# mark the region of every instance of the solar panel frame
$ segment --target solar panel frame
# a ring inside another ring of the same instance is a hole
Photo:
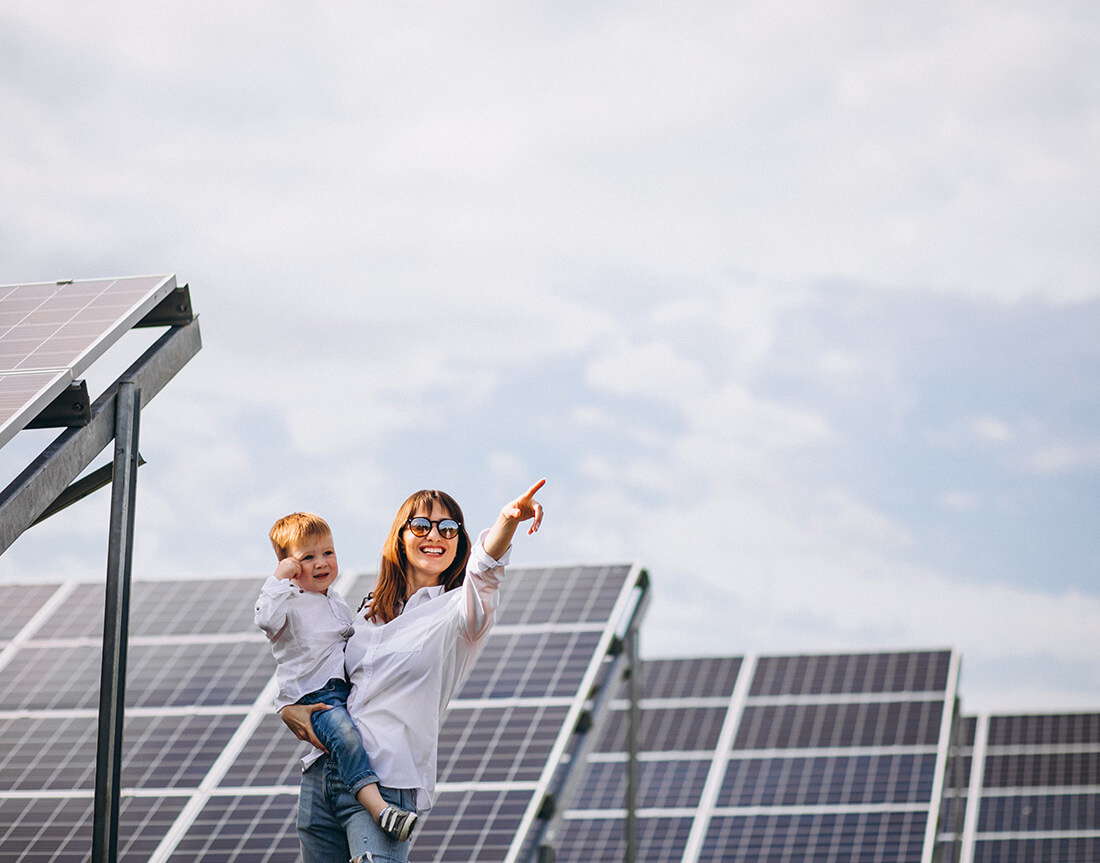
[[[132,277],[0,285],[0,447],[6,444],[130,329],[176,288],[175,275]]]

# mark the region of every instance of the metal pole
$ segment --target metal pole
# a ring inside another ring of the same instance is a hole
[[[638,648],[638,626],[628,629],[625,640],[627,663],[629,706],[628,715],[626,780],[625,863],[635,863],[637,856],[637,824],[636,813],[639,782],[638,769],[638,758],[640,727],[641,666]]]
[[[139,404],[140,392],[129,379],[119,382],[115,401],[114,464],[106,584],[94,809],[92,863],[116,863],[117,851],[129,604],[138,457]]]

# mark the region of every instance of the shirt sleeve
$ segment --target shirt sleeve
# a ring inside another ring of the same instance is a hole
[[[270,575],[264,583],[256,603],[254,621],[271,642],[277,640],[285,629],[287,621],[287,601],[298,592],[298,588],[288,579],[278,579]]]
[[[499,559],[492,558],[485,550],[483,543],[489,530],[483,530],[473,548],[467,566],[464,587],[465,597],[464,608],[463,637],[473,643],[484,637],[493,622],[499,601],[499,587],[503,580],[506,566],[510,559],[511,545]]]

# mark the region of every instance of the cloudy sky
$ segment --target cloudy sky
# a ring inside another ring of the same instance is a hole
[[[205,348],[143,413],[136,574],[162,578],[268,571],[274,563],[265,535],[273,519],[293,509],[316,509],[333,523],[343,568],[372,569],[394,509],[412,489],[433,485],[456,494],[474,530],[537,477],[547,476],[545,530],[516,544],[515,563],[642,562],[655,582],[642,650],[652,656],[953,646],[962,651],[966,710],[1100,709],[1100,7],[1093,1],[664,3],[60,2],[6,0],[0,10],[0,283],[167,273],[190,285]],[[0,560],[0,579],[103,575],[108,495],[102,493],[27,533]],[[26,431],[3,451],[4,482],[51,438]]]

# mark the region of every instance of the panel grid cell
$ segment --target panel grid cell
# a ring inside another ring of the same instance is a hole
[[[34,715],[0,720],[0,787],[12,791],[64,791],[94,789],[98,719],[91,715],[64,716]],[[200,716],[183,714],[162,716],[130,716],[124,726],[121,774],[122,786],[162,788],[197,787],[239,724],[239,716]]]
[[[646,699],[684,699],[708,697],[728,698],[732,693],[742,662],[741,657],[713,657],[697,659],[663,659],[659,661],[643,662],[641,667],[642,697]]]
[[[559,705],[515,706],[497,707],[488,705],[480,708],[453,708],[448,712],[440,732],[438,778],[440,782],[535,782],[541,776],[568,711],[568,707]]]
[[[1100,744],[1100,714],[1075,714],[1024,715],[1006,716],[991,716],[989,720],[988,746],[1030,746],[1068,744],[1078,745]]]
[[[40,863],[71,863],[88,860],[93,828],[94,803],[91,797],[30,799],[17,797],[7,798],[0,796],[0,860]],[[146,863],[187,802],[187,797],[124,797],[120,799],[118,857],[120,863]]]
[[[935,745],[941,735],[942,701],[892,701],[814,704],[751,705],[747,707],[734,744],[734,749],[760,749],[906,745],[910,746]]]
[[[572,818],[564,820],[556,852],[555,863],[590,863],[594,861],[618,861],[624,859],[625,843],[625,825],[622,817],[600,819]],[[641,861],[679,861],[691,830],[691,819],[682,817],[645,817],[637,820],[637,859]]]
[[[0,585],[0,648],[4,641],[11,639],[18,635],[45,603],[57,593],[58,585]]]
[[[206,803],[192,827],[171,853],[168,863],[294,863],[300,859],[296,825],[297,797],[292,794],[277,794],[269,796],[213,796]]]
[[[536,568],[525,569],[509,575],[510,584],[502,597],[497,619],[498,626],[551,624],[562,626],[577,623],[589,623],[602,624],[607,621],[621,593],[622,584],[629,573],[629,566],[603,567],[581,566],[540,569]]]
[[[639,794],[637,804],[639,808],[677,809],[698,807],[710,767],[710,761],[700,759],[680,760],[643,761],[639,763]],[[587,766],[573,808],[577,810],[615,810],[626,806],[626,777],[623,761],[607,762],[591,761]]]
[[[982,785],[986,788],[1044,787],[1092,786],[1100,785],[1100,752],[1043,752],[1006,755],[991,754],[986,757]]]
[[[663,707],[649,707],[642,712],[638,737],[640,750],[648,752],[687,751],[712,751],[718,742],[719,736],[728,711],[726,707]],[[626,709],[617,707],[612,710],[610,720],[604,728],[599,731],[595,747],[600,753],[625,751],[627,747],[626,735],[628,726]]]
[[[1100,836],[1084,837],[1045,837],[1002,839],[979,839],[975,846],[974,863],[1056,863],[1094,863],[1100,859]]]
[[[1072,794],[1027,794],[1007,796],[987,796],[983,798],[978,829],[980,833],[1051,832],[1082,831],[1094,830],[1100,833],[1100,793],[1076,793]]]
[[[257,634],[252,623],[255,599],[261,589],[263,578],[251,579],[192,580],[146,582],[133,581],[130,598],[129,636],[136,637],[185,635],[189,636],[239,633]],[[50,616],[39,637],[44,638],[71,637],[101,638],[102,632],[105,588],[103,582],[80,584],[68,599]]]
[[[3,286],[0,290],[0,446],[4,445],[42,411],[115,342],[174,288],[174,276],[160,276]]]
[[[946,687],[952,654],[946,651],[924,652],[818,655],[805,655],[789,657],[764,657],[760,659],[750,692],[751,696],[763,696],[911,692],[941,692]]]
[[[936,758],[933,754],[918,754],[829,756],[797,758],[785,757],[734,759],[729,762],[725,779],[718,800],[718,806],[803,806],[925,803],[930,800],[935,776]]]
[[[257,729],[244,744],[240,753],[229,768],[221,783],[223,787],[276,786],[296,786],[300,783],[302,768],[301,759],[311,751],[312,747],[297,740],[274,712],[273,709],[262,717]]]
[[[574,697],[593,658],[593,652],[601,637],[601,632],[546,631],[534,633],[492,632],[472,671],[460,690],[458,698],[464,700],[520,697]]]
[[[805,863],[809,861],[832,861],[848,863],[920,863],[923,852],[926,817],[924,813],[911,812],[813,814],[799,815],[720,816],[713,819],[699,859],[700,863]]]
[[[530,799],[530,791],[489,791],[473,790],[461,792],[443,792],[438,795],[435,807],[414,836],[410,858],[418,863],[465,863],[476,860],[480,863],[497,863],[504,860],[516,835]],[[487,824],[493,825],[491,832],[484,829]]]

